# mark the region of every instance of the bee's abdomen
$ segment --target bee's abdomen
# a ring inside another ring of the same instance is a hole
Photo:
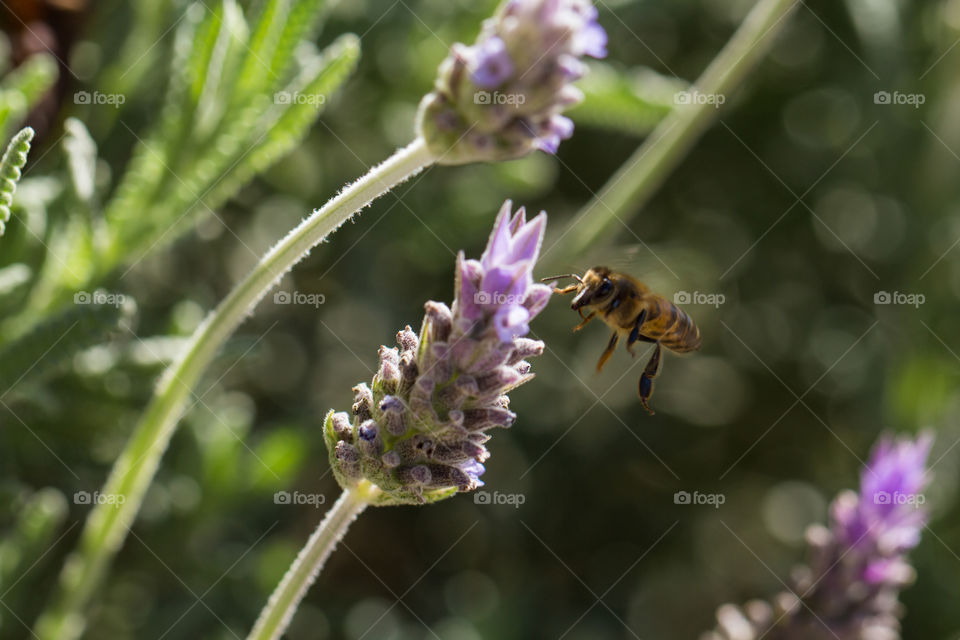
[[[641,333],[659,342],[662,346],[675,352],[682,353],[694,351],[701,347],[701,338],[699,329],[689,315],[682,310],[665,299],[657,299],[656,304],[648,306],[648,318],[641,329]]]

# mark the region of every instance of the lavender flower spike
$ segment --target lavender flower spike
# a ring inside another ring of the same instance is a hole
[[[806,530],[811,556],[810,565],[795,571],[790,591],[778,595],[771,604],[761,601],[752,601],[742,608],[727,604],[718,609],[718,629],[702,636],[701,640],[748,640],[762,637],[766,640],[898,640],[902,607],[898,601],[899,590],[913,582],[914,572],[905,554],[919,543],[921,531],[928,517],[923,492],[930,478],[925,466],[933,438],[926,434],[914,439],[880,439],[861,475],[861,493],[843,492],[832,502],[830,528],[815,525]]]
[[[461,251],[456,264],[455,299],[450,309],[443,303],[428,301],[425,306],[426,313],[418,336],[408,326],[397,334],[398,348],[380,347],[380,364],[370,386],[356,385],[352,419],[345,412],[328,412],[323,430],[332,468],[341,486],[348,489],[366,478],[382,491],[376,504],[417,504],[432,502],[482,486],[483,462],[490,456],[485,446],[490,428],[511,426],[517,416],[508,409],[509,398],[504,394],[533,378],[527,358],[542,354],[544,343],[526,338],[531,320],[546,306],[552,289],[533,282],[532,271],[538,257],[547,219],[543,212],[527,223],[522,206],[512,215],[510,200],[502,207],[481,260],[467,260]]]
[[[597,11],[588,0],[507,0],[493,17],[486,20],[474,46],[455,44],[441,65],[435,87],[420,103],[418,131],[441,164],[459,164],[477,161],[499,161],[523,156],[536,148],[554,154],[561,140],[572,136],[574,123],[560,113],[582,99],[582,93],[570,84],[587,71],[580,59],[584,56],[603,58],[606,54],[607,35],[597,21]]]

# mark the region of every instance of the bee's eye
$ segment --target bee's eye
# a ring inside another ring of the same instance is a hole
[[[598,286],[597,295],[602,296],[606,296],[610,292],[612,288],[612,284],[610,280],[605,279],[599,287]]]

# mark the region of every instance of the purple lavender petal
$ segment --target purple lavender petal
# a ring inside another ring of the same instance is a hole
[[[525,207],[522,206],[517,209],[512,218],[510,224],[510,233],[514,236],[527,224],[525,214]]]
[[[512,263],[523,261],[535,261],[539,253],[546,226],[546,214],[542,211],[539,215],[519,229],[513,236],[509,253],[507,259]]]
[[[607,56],[607,45],[608,39],[605,31],[597,22],[591,22],[584,27],[579,33],[576,38],[576,44],[575,48],[583,54],[599,59]]]
[[[538,284],[532,284],[527,290],[527,294],[523,304],[528,311],[531,318],[540,313],[546,306],[552,294],[552,288],[546,285]]]
[[[512,205],[512,200],[506,200],[499,211],[494,224],[494,229],[489,238],[487,246],[481,258],[480,264],[485,270],[500,262],[510,249],[511,227],[510,213]]]
[[[497,334],[502,342],[511,342],[515,337],[522,336],[529,332],[528,322],[530,315],[528,311],[522,307],[512,306],[508,306],[497,311],[494,316],[493,321]]]

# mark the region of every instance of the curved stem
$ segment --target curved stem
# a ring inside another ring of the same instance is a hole
[[[202,374],[222,345],[272,287],[315,246],[373,200],[419,172],[434,161],[423,140],[419,138],[343,190],[320,209],[304,220],[266,254],[254,268],[227,296],[196,330],[183,354],[166,369],[151,401],[133,434],[115,463],[102,494],[124,497],[122,501],[97,504],[88,518],[77,549],[68,558],[61,574],[53,606],[37,621],[36,634],[40,640],[72,640],[82,633],[84,625],[83,611],[101,580],[110,561],[121,546],[142,502],[189,397]]]
[[[333,549],[343,536],[349,526],[370,503],[380,490],[365,480],[355,489],[346,489],[308,540],[272,594],[246,640],[277,640],[287,628],[299,604],[316,578]]]
[[[553,267],[562,256],[579,255],[617,231],[616,222],[624,224],[642,208],[705,130],[713,123],[719,110],[714,102],[692,100],[685,104],[677,105],[658,125],[650,135],[581,211],[549,250]],[[786,17],[803,0],[759,0],[730,40],[688,91],[702,94],[726,96],[736,88],[763,57],[773,36],[786,21]]]

